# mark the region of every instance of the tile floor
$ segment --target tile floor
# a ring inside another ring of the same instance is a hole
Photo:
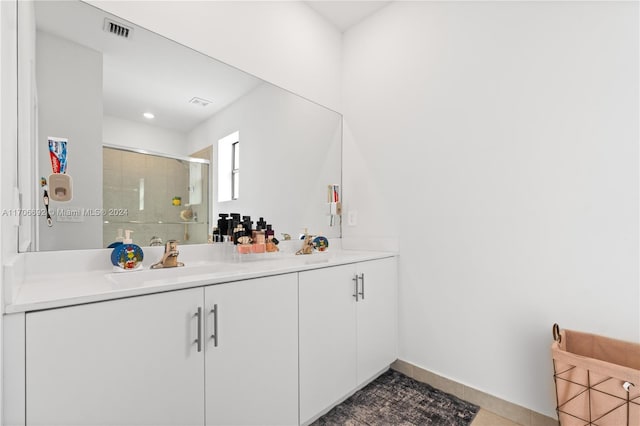
[[[493,396],[438,375],[401,360],[396,360],[390,367],[416,380],[427,383],[436,388],[451,394],[461,399],[482,407],[480,411],[470,426],[558,426],[557,420],[532,411],[525,408],[500,399]],[[509,417],[507,418],[494,413],[497,412]]]
[[[481,408],[480,410],[471,424],[471,426],[519,426],[519,424],[486,410]]]

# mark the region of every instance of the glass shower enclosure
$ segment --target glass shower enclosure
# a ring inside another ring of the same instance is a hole
[[[103,248],[114,242],[126,230],[132,230],[134,242],[141,246],[162,245],[168,240],[178,240],[180,244],[193,244],[208,242],[209,226],[209,161],[204,159],[185,157],[180,158],[117,147],[103,146],[103,209],[110,212],[103,222]]]

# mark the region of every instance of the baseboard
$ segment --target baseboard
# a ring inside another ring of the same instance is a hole
[[[483,392],[416,366],[407,362],[400,360],[396,360],[390,367],[416,380],[430,385],[443,391],[451,394],[459,398],[477,405],[484,409],[524,426],[558,426],[558,420]]]

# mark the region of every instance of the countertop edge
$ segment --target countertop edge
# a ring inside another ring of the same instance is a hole
[[[23,287],[45,285],[43,281],[34,283],[28,281],[17,286],[15,302],[5,305],[4,314],[24,313],[120,299],[206,286],[286,274],[375,260],[396,257],[400,254],[393,252],[377,252],[342,250],[330,260],[286,266],[270,269],[256,269],[251,271],[221,276],[220,275],[209,277],[199,275],[191,279],[179,279],[169,283],[116,290],[111,292],[99,292],[74,296],[70,296],[54,299],[35,300],[31,297],[21,302],[20,293]],[[84,274],[87,280],[100,279],[105,280],[104,275],[108,272],[101,270]],[[61,280],[65,280],[65,274],[60,274],[57,278]],[[256,266],[269,266],[268,261]]]

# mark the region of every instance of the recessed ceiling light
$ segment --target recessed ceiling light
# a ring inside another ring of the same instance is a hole
[[[153,113],[147,112],[146,112],[142,115],[146,118],[149,119],[153,119],[155,117]]]

